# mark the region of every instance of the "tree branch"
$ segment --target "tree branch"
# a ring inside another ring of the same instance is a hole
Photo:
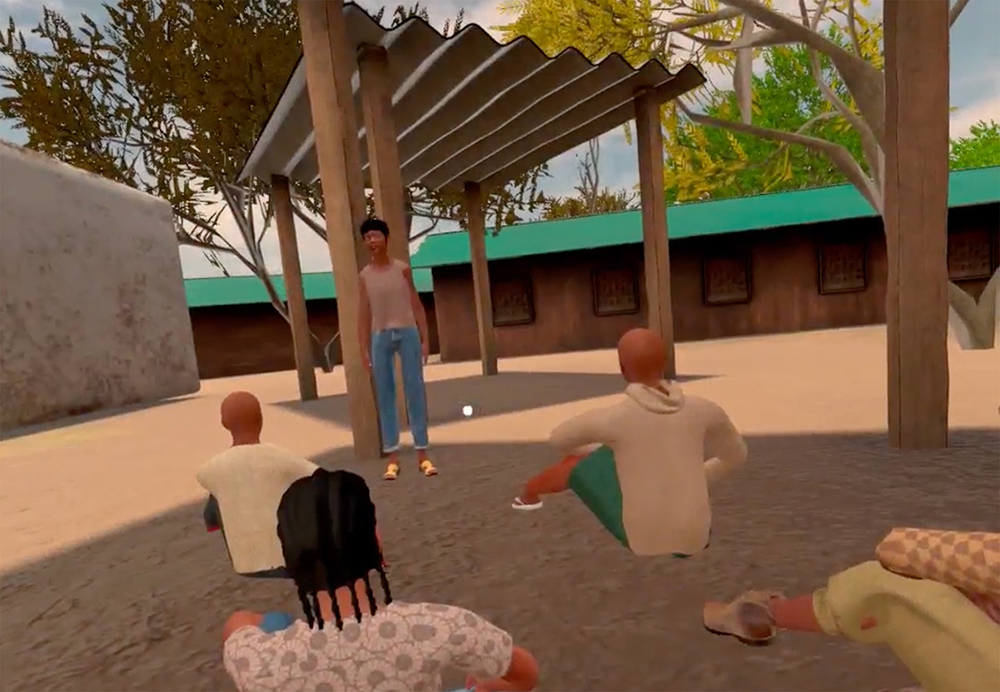
[[[699,14],[688,19],[669,23],[661,23],[662,28],[671,32],[677,32],[700,27],[720,21],[732,19],[738,17],[741,13],[740,9],[732,8],[723,8],[722,10],[707,14]]]
[[[742,133],[775,141],[801,145],[826,154],[838,169],[858,190],[869,203],[877,214],[881,215],[883,211],[881,190],[867,176],[845,147],[826,140],[797,133],[790,133],[738,122],[724,120],[696,113],[687,108],[680,99],[676,99],[677,106],[695,123]]]
[[[292,208],[293,214],[301,220],[321,238],[325,241],[327,240],[327,233],[325,227],[317,222],[308,215],[298,205],[293,203]]]
[[[742,122],[748,124],[752,123],[752,106],[753,102],[752,81],[752,70],[753,48],[743,48],[737,51],[734,68],[734,90]],[[740,38],[749,40],[754,32],[754,21],[749,17],[744,17]]]
[[[826,82],[823,76],[821,63],[819,55],[816,51],[807,47],[812,75],[817,86],[823,96],[827,101],[853,128],[858,134],[861,141],[863,152],[874,182],[877,187],[881,190],[882,173],[880,167],[879,145],[871,129],[866,122],[845,103]],[[800,13],[803,24],[809,24],[814,31],[822,18],[826,0],[821,0],[811,20],[804,0],[799,0]],[[849,5],[853,8],[853,0],[848,0]]]
[[[772,29],[754,32],[745,38],[741,37],[729,42],[723,41],[717,41],[720,45],[714,48],[720,51],[725,50],[729,51],[747,48],[761,48],[792,44],[798,42],[794,39],[791,39],[782,32]]]
[[[437,223],[436,220],[433,225],[416,233],[409,236],[408,241],[413,242],[430,234],[435,230]]]
[[[731,48],[731,42],[723,40],[703,37],[684,31],[680,31],[679,34],[692,41],[708,48],[719,49],[724,49]]]
[[[969,3],[969,0],[957,0],[954,5],[950,8],[949,15],[949,27],[953,26],[956,21]]]
[[[857,33],[855,0],[847,0],[847,24],[848,32],[852,42],[852,45],[856,54],[861,55],[861,50],[859,38]]]
[[[840,73],[845,85],[856,103],[860,112],[872,129],[877,141],[881,144],[884,134],[884,79],[882,73],[859,56],[852,54],[826,38],[786,16],[766,7],[757,0],[719,0],[720,4],[739,10],[746,16],[781,33],[789,43],[799,42],[828,56]]]
[[[880,167],[880,148],[871,129],[861,116],[854,112],[835,92],[825,81],[822,74],[820,59],[818,53],[810,49],[809,53],[813,77],[821,93],[841,117],[845,119],[854,129],[858,134],[861,141],[863,152],[874,182],[881,190],[882,171]]]

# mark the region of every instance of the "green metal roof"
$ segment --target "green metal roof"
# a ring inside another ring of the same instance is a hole
[[[673,206],[668,207],[668,232],[671,239],[678,239],[876,216],[874,210],[852,185],[835,186]],[[504,228],[496,235],[486,234],[487,259],[494,260],[637,243],[642,241],[641,214],[638,210],[608,214],[526,223]],[[1000,166],[951,172],[949,180],[949,206],[954,207],[969,206],[1000,201]],[[468,241],[463,231],[429,235],[411,259],[412,266],[423,268],[468,263],[470,259]]]
[[[217,277],[189,279],[184,280],[188,308],[246,304],[268,303],[269,299],[263,284],[257,276],[245,276]],[[304,292],[307,300],[326,299],[336,298],[332,274],[328,272],[303,273]],[[432,291],[431,269],[413,269],[414,284],[420,293],[428,293]],[[274,275],[272,280],[280,297],[285,300],[285,288],[282,275]]]
[[[836,186],[672,206],[668,208],[668,227],[671,240],[875,216],[875,212],[852,185]],[[525,223],[502,229],[496,236],[488,234],[486,240],[487,257],[494,260],[637,243],[642,241],[641,214],[638,210],[618,213]],[[265,289],[255,276],[188,279],[184,282],[189,307],[266,303],[268,299]],[[432,292],[431,267],[469,263],[469,247],[465,231],[428,235],[411,259],[416,287],[420,293]],[[949,206],[954,207],[1000,202],[1000,170],[999,166],[951,172],[949,180]],[[331,273],[310,273],[302,275],[306,297],[310,300],[336,298]],[[285,297],[282,276],[272,276],[279,296]]]

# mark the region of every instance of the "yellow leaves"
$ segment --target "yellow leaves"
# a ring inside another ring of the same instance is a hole
[[[689,135],[696,145],[703,148],[708,146],[708,139],[703,129],[695,125],[692,125],[687,128],[687,134]]]
[[[737,157],[741,161],[747,161],[747,156],[745,152],[738,142],[732,132],[725,132],[726,138]]]
[[[702,128],[690,123],[682,123],[674,137],[667,136],[664,143],[666,157],[664,171],[664,188],[672,193],[678,202],[691,202],[710,198],[720,184],[732,184],[741,172],[751,165],[749,158],[734,138],[728,138],[729,149],[712,146],[708,141]]]

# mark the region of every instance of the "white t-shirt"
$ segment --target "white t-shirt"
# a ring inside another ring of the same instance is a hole
[[[333,622],[325,622],[323,630],[311,628],[301,619],[285,630],[269,634],[256,627],[240,628],[226,641],[223,654],[225,668],[241,692],[439,692],[442,686],[441,672],[448,667],[485,679],[500,677],[509,670],[514,645],[509,635],[474,613],[458,607],[428,603],[411,604],[395,602],[380,607],[374,616],[365,616],[360,624],[346,613],[343,631],[338,631]]]

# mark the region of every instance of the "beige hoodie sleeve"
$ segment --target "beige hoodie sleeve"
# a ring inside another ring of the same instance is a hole
[[[746,445],[741,435],[722,408],[713,402],[704,400],[707,405],[706,410],[707,416],[704,445],[706,460],[704,467],[707,480],[710,485],[728,475],[746,461],[748,453]]]
[[[550,444],[560,451],[563,455],[586,455],[599,446],[613,444],[612,423],[615,407],[606,407],[589,411],[568,420],[556,427],[550,434]]]

